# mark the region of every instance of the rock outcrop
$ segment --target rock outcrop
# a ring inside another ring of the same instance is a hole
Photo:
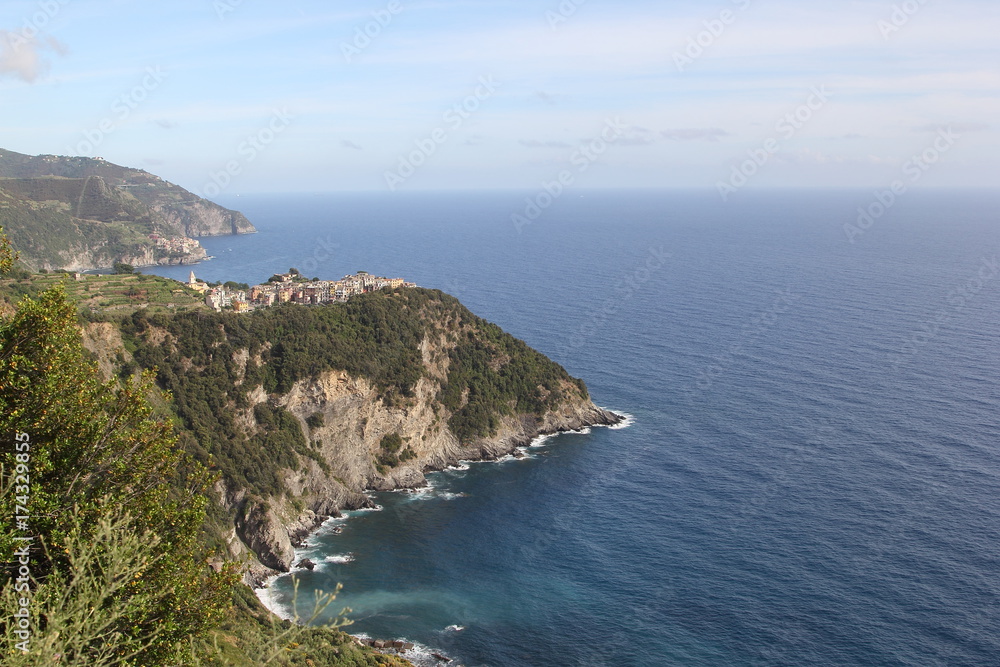
[[[314,379],[300,381],[287,393],[276,398],[279,404],[297,417],[310,441],[320,443],[319,452],[328,467],[326,471],[313,461],[306,461],[298,471],[286,471],[285,482],[292,495],[307,507],[298,512],[290,502],[272,498],[278,509],[264,512],[256,508],[238,527],[238,534],[263,565],[276,572],[288,572],[295,554],[291,547],[329,516],[337,516],[340,510],[372,506],[364,492],[416,488],[426,485],[425,473],[444,469],[463,461],[497,460],[528,444],[540,435],[577,430],[590,426],[618,424],[622,417],[594,405],[589,399],[567,400],[564,404],[542,416],[525,414],[503,418],[496,434],[463,445],[447,426],[447,418],[435,405],[436,383],[424,377],[417,384],[413,403],[402,407],[385,407],[377,391],[367,380],[352,377],[343,372],[329,371]],[[416,457],[381,473],[375,462],[383,435],[395,433],[414,451]],[[311,429],[305,420],[320,414],[324,425]],[[259,402],[267,397],[260,391],[256,396]]]
[[[98,158],[51,156],[29,156],[0,149],[0,222],[26,265],[33,269],[52,269],[78,270],[109,268],[117,261],[139,266],[189,264],[205,259],[206,253],[200,247],[189,253],[171,253],[155,249],[150,233],[165,237],[192,237],[253,233],[255,229],[242,213],[224,208],[143,170],[119,166]]]
[[[221,313],[136,314],[128,323],[127,344],[138,367],[158,368],[161,385],[172,393],[178,422],[184,426],[182,446],[223,473],[212,494],[233,521],[223,538],[232,557],[257,556],[245,579],[253,585],[272,573],[290,570],[296,547],[329,516],[373,505],[366,492],[424,487],[426,474],[468,460],[495,460],[517,451],[540,435],[618,423],[622,418],[593,404],[584,383],[527,345],[469,312],[454,298],[433,290],[411,288],[363,294],[344,304],[312,307],[291,305],[240,315]],[[109,357],[111,344],[91,347]],[[110,333],[90,324],[90,330],[105,336]]]

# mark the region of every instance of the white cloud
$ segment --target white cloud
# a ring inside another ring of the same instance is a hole
[[[718,141],[720,137],[729,136],[729,133],[719,128],[680,128],[661,131],[661,135],[665,138],[677,141]]]
[[[38,78],[46,73],[48,68],[48,62],[41,54],[48,49],[60,55],[65,55],[67,51],[66,47],[55,38],[49,37],[42,40],[37,37],[26,38],[22,33],[0,30],[0,75],[11,74],[28,83],[34,83]]]

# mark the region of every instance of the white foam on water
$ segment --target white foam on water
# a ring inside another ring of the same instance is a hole
[[[346,511],[345,514],[348,517],[352,516],[355,514],[370,512],[376,512],[383,511],[384,507],[382,505],[376,504],[372,507],[367,507],[350,510]]]
[[[294,614],[290,604],[283,604],[281,601],[281,594],[274,588],[273,584],[277,580],[278,576],[273,576],[264,582],[264,587],[255,589],[254,592],[263,606],[276,616],[284,620],[293,620]]]
[[[541,447],[550,440],[555,438],[557,434],[546,434],[535,437],[527,447],[534,448]]]
[[[613,431],[618,431],[624,428],[627,428],[635,423],[635,415],[630,415],[629,413],[618,410],[613,410],[610,408],[601,408],[602,410],[606,410],[624,418],[619,423],[606,426],[603,424],[597,424],[602,428],[610,429]]]
[[[398,655],[408,660],[418,667],[437,667],[443,664],[435,655],[447,655],[440,651],[432,648],[415,642],[411,642],[415,645],[413,649],[401,651],[397,651]],[[450,667],[461,667],[453,659],[447,663]]]
[[[355,561],[353,554],[338,554],[328,556],[323,559],[325,563],[345,564]]]
[[[636,421],[635,416],[628,413],[608,410],[624,418],[622,421],[617,424],[604,427],[612,430],[619,430],[631,427]]]
[[[427,485],[414,489],[406,489],[395,491],[396,492],[405,493],[407,497],[406,502],[428,499],[434,496],[435,492],[435,487],[429,483]]]

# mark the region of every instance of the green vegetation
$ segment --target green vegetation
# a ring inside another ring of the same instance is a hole
[[[22,300],[14,316],[0,322],[0,432],[3,442],[0,512],[12,518],[20,505],[28,507],[30,533],[46,548],[32,553],[32,575],[64,591],[73,585],[74,563],[69,545],[92,540],[115,508],[128,507],[131,515],[116,524],[123,535],[157,536],[156,541],[145,540],[141,572],[126,582],[112,576],[114,561],[98,557],[99,571],[86,570],[83,576],[118,582],[107,601],[120,609],[108,618],[101,637],[114,638],[114,653],[122,664],[167,664],[176,655],[178,643],[220,621],[225,592],[236,583],[232,571],[215,574],[205,564],[206,555],[196,542],[207,502],[202,492],[211,480],[204,468],[179,451],[170,425],[156,418],[145,397],[153,390],[149,376],[123,385],[116,380],[101,383],[91,362],[86,359],[78,331],[76,311],[57,287],[32,300]],[[0,552],[7,558],[16,551],[22,531],[9,521],[0,526]],[[87,664],[88,646],[68,664]],[[14,441],[29,443],[28,451],[15,451]],[[30,483],[14,476],[23,473]]]
[[[94,310],[112,310],[127,313],[138,308],[150,310],[199,309],[204,307],[203,297],[197,292],[176,281],[152,275],[82,275],[79,281],[64,273],[30,274],[22,270],[13,269],[4,279],[0,279],[0,300],[5,300],[12,305],[23,296],[35,297],[55,285],[62,285],[67,299],[86,312]]]
[[[235,565],[209,567],[215,557],[200,540],[208,503],[204,493],[214,476],[179,449],[172,423],[159,419],[151,403],[162,401],[149,376],[103,382],[82,346],[76,310],[58,283],[34,298],[22,298],[13,314],[0,319],[0,478],[0,511],[9,518],[27,514],[26,524],[0,523],[0,652],[3,664],[15,667],[58,664],[97,667],[264,665],[295,667],[404,666],[407,662],[357,646],[337,628],[345,623],[342,618],[328,627],[306,627],[274,619],[239,580]],[[294,417],[270,405],[260,412],[264,437],[291,433]],[[0,231],[0,274],[11,270],[16,256]],[[21,608],[31,635],[26,646],[14,631]],[[336,595],[319,595],[313,622]],[[18,553],[31,535],[26,566]],[[300,432],[293,447],[305,446]]]
[[[450,429],[464,442],[495,433],[501,415],[522,414],[541,414],[564,401],[567,387],[585,397],[588,393],[582,381],[572,378],[559,366],[521,341],[504,332],[494,324],[475,318],[476,328],[462,331],[456,345],[451,352],[448,380],[440,392],[439,401],[453,413],[449,421]]]
[[[574,394],[586,397],[586,387],[555,364],[438,291],[418,289],[383,290],[326,306],[285,305],[244,314],[212,312],[201,304],[199,294],[156,276],[128,275],[74,277],[61,272],[35,276],[14,270],[15,255],[0,236],[0,294],[6,301],[0,320],[0,439],[0,512],[14,517],[18,505],[30,501],[31,533],[39,537],[32,552],[32,654],[20,655],[9,632],[0,637],[4,665],[280,665],[295,666],[402,665],[406,662],[357,646],[337,628],[304,627],[275,620],[237,580],[235,566],[222,567],[208,545],[221,546],[234,518],[204,495],[219,474],[260,508],[284,492],[283,475],[311,459],[330,472],[310,434],[325,424],[319,412],[301,420],[280,405],[280,397],[297,383],[331,369],[369,380],[387,407],[412,405],[420,380],[436,383],[436,411],[466,443],[493,433],[504,415],[542,413]],[[89,320],[113,322],[124,337],[116,377],[103,382],[82,343],[77,324],[80,311]],[[373,462],[382,473],[416,456],[399,432],[383,436]],[[12,446],[22,432],[31,444],[29,499],[15,478],[26,462]],[[8,560],[0,596],[0,614],[9,619],[18,606]],[[448,355],[448,375],[441,380],[424,366],[424,342],[431,345],[430,355]],[[0,525],[0,554],[14,554],[20,528]],[[262,388],[270,395],[251,408],[250,395]],[[252,414],[251,429],[238,420]]]
[[[12,243],[21,252],[23,261],[31,267],[58,267],[68,265],[72,258],[83,253],[92,259],[96,265],[110,266],[116,259],[141,253],[150,243],[146,226],[134,227],[126,221],[95,221],[73,217],[72,202],[32,201],[5,189],[6,181],[0,179],[0,215]]]
[[[401,451],[404,443],[402,437],[397,433],[384,435],[380,442],[380,449],[376,461],[377,466],[380,471],[384,473],[386,469],[399,465],[401,463],[416,457],[416,453],[409,446]]]
[[[113,266],[113,274],[122,275],[130,275],[136,273],[135,268],[130,264],[125,263],[121,262],[116,262]]]
[[[30,156],[0,149],[0,215],[12,243],[22,254],[22,261],[32,268],[76,266],[111,266],[113,262],[143,255],[153,248],[148,235],[155,232],[167,236],[192,236],[252,232],[254,228],[241,213],[227,210],[142,170],[118,166],[100,159],[78,157]],[[156,259],[177,256],[158,250],[153,252]]]
[[[454,299],[437,291],[409,288],[368,293],[341,304],[308,307],[289,304],[242,314],[191,311],[166,314],[138,310],[118,323],[139,368],[156,369],[158,384],[174,398],[171,405],[182,428],[181,446],[197,460],[218,470],[233,483],[260,497],[285,493],[280,471],[299,467],[296,454],[318,460],[318,453],[304,441],[302,426],[293,416],[271,404],[256,407],[257,434],[249,434],[237,423],[234,408],[248,408],[249,393],[261,386],[270,395],[287,393],[298,380],[316,377],[326,370],[344,371],[373,382],[386,406],[409,404],[418,381],[426,375],[419,344],[426,338],[450,337],[455,341],[447,380],[439,383],[439,401],[452,413],[448,424],[464,442],[495,433],[500,417],[523,412],[541,414],[574,392],[587,396],[584,384],[571,378],[562,368],[495,326],[476,317]],[[412,450],[390,449],[381,452],[377,464],[387,468],[413,457]],[[244,370],[235,360],[242,349],[251,357]]]

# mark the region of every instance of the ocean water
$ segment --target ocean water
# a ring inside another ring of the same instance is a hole
[[[586,379],[596,403],[631,415],[630,427],[550,437],[523,459],[469,466],[430,475],[431,486],[417,493],[378,494],[380,509],[330,522],[300,553],[321,564],[300,577],[299,611],[307,615],[313,589],[345,585],[335,607],[351,606],[352,631],[380,638],[407,638],[466,665],[1000,665],[1000,276],[1000,194],[981,191],[910,192],[851,241],[844,229],[874,197],[865,191],[742,191],[725,205],[709,191],[569,192],[519,231],[510,219],[530,193],[443,193],[232,197],[222,203],[244,210],[260,234],[203,240],[214,260],[193,268],[201,278],[258,282],[293,265],[307,274],[333,278],[362,269],[442,289]],[[274,607],[288,614],[292,587],[285,576],[266,593]],[[184,279],[190,267],[157,270]]]

